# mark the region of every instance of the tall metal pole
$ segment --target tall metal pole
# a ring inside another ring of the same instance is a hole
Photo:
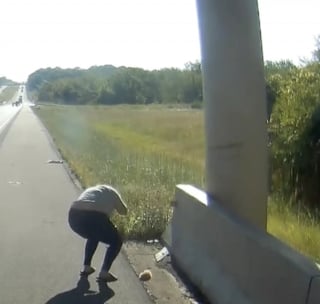
[[[263,229],[266,228],[267,182],[267,154],[266,101],[263,60],[262,52],[258,6],[256,0],[197,0],[198,16],[200,32],[205,109],[206,149],[206,164],[207,192],[232,213]]]

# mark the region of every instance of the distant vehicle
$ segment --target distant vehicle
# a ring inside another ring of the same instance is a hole
[[[22,96],[19,96],[19,99],[17,101],[13,102],[12,101],[12,106],[20,106],[18,105],[22,104]]]

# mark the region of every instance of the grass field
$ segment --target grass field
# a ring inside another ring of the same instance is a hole
[[[204,149],[203,114],[201,110],[175,109],[156,106],[116,106],[112,107],[102,106],[66,106],[46,105],[35,111],[48,128],[60,151],[84,187],[98,183],[109,183],[119,189],[128,204],[130,211],[128,217],[115,216],[116,224],[127,238],[141,239],[156,238],[161,234],[171,215],[170,203],[174,197],[175,185],[181,183],[188,183],[203,188],[204,184]],[[318,241],[320,226],[311,216],[305,212],[294,211],[286,204],[270,199],[268,211],[268,231],[303,253],[319,261],[320,256],[320,246]]]
[[[15,95],[19,88],[19,86],[7,86],[0,94],[0,102],[6,101],[10,101]]]
[[[125,107],[103,107],[85,106],[81,107],[63,106],[42,106],[37,112],[49,130],[63,156],[67,161],[84,187],[98,183],[107,183],[117,187],[130,207],[129,217],[124,218],[116,216],[116,223],[126,237],[144,239],[159,237],[170,217],[170,203],[174,197],[175,185],[179,183],[189,183],[199,186],[203,186],[203,145],[203,137],[196,132],[202,128],[202,113],[198,111],[184,111],[166,110],[157,108]]]

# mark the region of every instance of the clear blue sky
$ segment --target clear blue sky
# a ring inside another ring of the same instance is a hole
[[[54,0],[3,0],[0,4],[1,17],[0,22],[0,75],[18,81],[24,81],[29,74],[40,68],[51,67],[76,67],[87,68],[93,65],[109,64],[141,67],[147,69],[167,67],[183,67],[186,62],[200,60],[200,51],[195,0]],[[258,0],[259,5],[264,56],[265,60],[289,59],[298,64],[300,58],[310,58],[314,45],[316,36],[320,34],[320,0]]]

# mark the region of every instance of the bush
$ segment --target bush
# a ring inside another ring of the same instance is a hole
[[[275,105],[274,112],[271,117],[270,126],[272,160],[273,182],[273,191],[282,192],[292,198],[295,202],[302,201],[311,206],[317,206],[320,196],[320,189],[318,186],[320,182],[320,175],[319,171],[320,159],[319,155],[320,129],[320,64],[314,64],[296,70],[291,72],[290,76],[281,85],[279,97]]]
[[[196,109],[202,109],[203,107],[203,102],[201,101],[196,101],[190,104],[191,108]]]

